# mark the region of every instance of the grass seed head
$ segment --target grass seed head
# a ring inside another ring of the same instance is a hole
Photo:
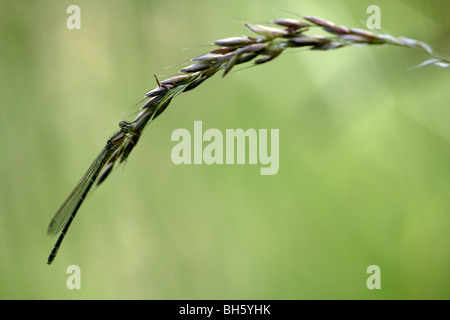
[[[156,79],[159,86],[146,93],[145,97],[149,99],[140,108],[141,112],[137,116],[133,122],[133,126],[127,134],[128,139],[124,139],[122,144],[113,152],[98,179],[98,184],[105,180],[113,168],[115,161],[124,161],[136,144],[145,127],[165,110],[176,95],[182,92],[193,90],[220,70],[224,69],[223,76],[227,75],[236,65],[254,60],[254,64],[262,64],[272,60],[280,55],[286,48],[297,47],[307,47],[311,50],[332,50],[346,46],[363,44],[367,45],[386,44],[423,50],[433,58],[418,66],[433,65],[444,67],[450,67],[450,59],[437,55],[427,43],[403,37],[395,37],[385,34],[376,34],[366,30],[337,26],[331,22],[317,17],[305,16],[305,22],[294,19],[278,19],[270,20],[273,24],[287,29],[244,23],[247,28],[259,35],[257,38],[249,36],[223,38],[212,43],[219,47],[203,55],[198,56],[190,60],[195,63],[181,69],[177,75],[160,82]],[[332,36],[307,35],[308,27],[318,26]]]

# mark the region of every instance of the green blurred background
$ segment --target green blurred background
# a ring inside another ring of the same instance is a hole
[[[450,125],[449,70],[433,67],[408,70],[428,58],[410,49],[388,46],[349,48],[326,52],[296,51],[284,54],[270,63],[229,74],[224,80],[218,74],[198,88],[175,99],[165,113],[147,129],[125,166],[120,167],[84,202],[53,265],[49,266],[45,262],[56,239],[45,236],[49,221],[106,142],[145,92],[155,87],[154,75],[171,75],[182,67],[179,63],[208,51],[211,40],[251,33],[241,22],[259,23],[282,17],[296,18],[278,8],[304,15],[315,15],[349,27],[365,28],[368,5],[380,5],[382,27],[389,33],[426,41],[438,52],[450,54],[450,1],[358,1],[250,1],[10,1],[0,1],[0,299],[450,299]],[[194,120],[203,120],[203,128],[280,129],[280,170],[276,176],[260,176],[259,165],[174,165],[169,158],[174,145],[169,136],[177,127],[192,130]],[[366,267],[375,264],[381,268],[381,290],[366,289]],[[73,3],[81,7],[81,30],[66,29],[67,7]],[[73,264],[81,267],[81,290],[68,290],[66,268]]]

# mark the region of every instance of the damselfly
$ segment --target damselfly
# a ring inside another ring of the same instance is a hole
[[[61,206],[51,221],[48,227],[47,234],[50,236],[54,236],[60,232],[61,232],[48,258],[48,262],[49,266],[55,258],[61,244],[78,210],[97,179],[102,169],[112,155],[122,143],[127,136],[127,133],[131,133],[132,124],[124,121],[119,122],[120,130],[117,132],[107,141],[106,145],[91,165],[85,174],[69,196]]]

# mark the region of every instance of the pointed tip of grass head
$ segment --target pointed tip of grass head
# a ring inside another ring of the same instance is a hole
[[[431,54],[434,52],[433,51],[430,45],[424,42],[404,37],[401,36],[397,38],[401,43],[407,46],[414,48],[420,48],[424,50],[429,54]]]
[[[450,67],[450,63],[442,60],[443,59],[437,58],[433,58],[425,61],[420,64],[409,68],[409,70],[410,70],[423,67],[430,65],[434,65],[442,68],[446,68]]]

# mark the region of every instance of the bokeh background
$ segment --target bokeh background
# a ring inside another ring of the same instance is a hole
[[[294,51],[263,65],[234,72],[222,79],[218,74],[193,91],[177,97],[163,115],[149,126],[125,166],[121,166],[84,202],[52,266],[45,263],[56,239],[45,235],[49,221],[117,127],[118,122],[137,110],[131,108],[147,91],[155,87],[153,73],[163,77],[178,72],[182,62],[210,50],[212,40],[251,33],[241,22],[263,23],[275,18],[296,18],[282,9],[305,15],[315,15],[349,27],[365,28],[368,5],[380,5],[382,28],[388,33],[426,41],[437,51],[450,55],[450,2],[442,0],[424,1],[327,0],[315,1],[159,1],[2,1],[0,10],[0,299],[450,299],[450,266],[450,111],[449,70],[433,67],[409,69],[428,58],[413,50],[391,46],[347,48],[326,52]],[[178,128],[193,130],[193,120],[202,120],[204,128],[280,129],[280,172],[275,176],[260,176],[259,165],[174,165],[171,161],[171,133]],[[381,290],[366,289],[366,267],[377,264],[381,269]],[[73,3],[81,7],[81,30],[66,29],[67,7]],[[66,289],[67,267],[74,264],[81,267],[81,290]]]

